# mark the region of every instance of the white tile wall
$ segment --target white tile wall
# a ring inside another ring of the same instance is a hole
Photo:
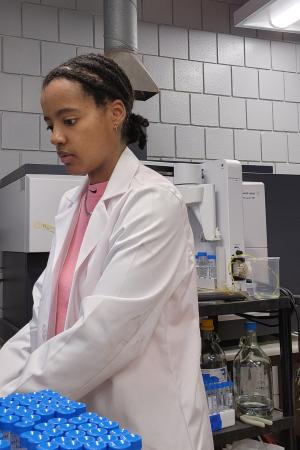
[[[176,156],[180,158],[184,158],[201,159],[205,158],[205,145],[204,128],[192,126],[176,126]]]
[[[50,140],[51,136],[51,134],[50,130],[47,130],[47,126],[43,118],[43,116],[40,116],[40,134],[41,138],[40,143],[40,149],[46,151],[51,151],[56,152],[56,150],[55,146],[51,144]]]
[[[181,0],[173,0],[173,25],[178,26],[189,28],[202,29],[202,6],[200,0],[185,0],[184,2]]]
[[[289,156],[288,158],[289,162],[296,163],[300,163],[300,135],[295,133],[291,134],[288,134],[288,152]]]
[[[233,96],[249,98],[258,98],[258,73],[257,69],[248,68],[240,67],[232,67],[232,84]]]
[[[205,63],[204,66],[204,92],[210,94],[231,95],[231,66],[213,64]]]
[[[189,124],[190,122],[189,93],[166,91],[161,91],[161,120],[162,122],[182,124]]]
[[[42,82],[42,77],[24,76],[22,78],[22,111],[26,112],[37,113],[42,113],[40,102],[40,97]]]
[[[29,163],[34,164],[57,164],[58,162],[57,156],[56,153],[52,152],[48,152],[44,151],[45,152],[37,151],[23,151],[21,152],[20,153],[20,163],[21,165]]]
[[[296,72],[297,68],[296,55],[296,45],[292,43],[276,42],[271,42],[272,68],[276,70],[286,71],[291,72]]]
[[[39,149],[39,116],[35,114],[8,112],[4,112],[2,118],[2,148],[7,149],[37,150]]]
[[[76,0],[41,0],[41,4],[42,4],[50,6],[54,6],[60,8],[69,8],[74,9],[76,6]]]
[[[165,124],[150,124],[148,131],[148,144],[147,149],[149,157],[175,157],[175,128],[173,125]]]
[[[284,100],[284,82],[283,73],[275,71],[267,70],[259,70],[259,85],[260,97],[261,99],[280,100]]]
[[[147,118],[149,121],[154,122],[159,122],[160,120],[160,108],[159,95],[157,95],[152,97],[148,100],[146,102],[142,101],[135,101],[133,111],[138,114],[142,115],[142,116]]]
[[[279,174],[300,175],[300,164],[279,163],[276,163],[275,166],[275,172]]]
[[[48,41],[58,41],[58,10],[54,7],[52,7],[27,3],[23,3],[22,8],[22,22],[23,34],[24,36]]]
[[[76,56],[76,47],[71,45],[66,44],[43,42],[41,51],[42,57],[42,75],[46,75],[49,71],[56,67],[60,64],[75,56]]]
[[[97,49],[98,48],[104,49],[104,29],[103,18],[104,17],[96,15],[98,16],[94,16],[94,24],[95,28],[94,39],[94,45]]]
[[[191,94],[191,123],[195,125],[210,126],[219,126],[219,119],[218,98],[217,96],[209,95]]]
[[[219,159],[223,158],[230,159],[234,159],[233,134],[232,130],[216,128],[206,128],[206,158],[211,159]]]
[[[144,21],[156,23],[168,24],[172,24],[172,0],[164,0],[163,2],[160,0],[147,0],[143,2],[143,9],[142,16]]]
[[[77,9],[79,10],[83,10],[91,12],[92,14],[99,15],[103,15],[103,0],[77,0]]]
[[[0,93],[1,91],[0,100],[0,110],[5,111],[21,111],[21,76],[15,75],[10,74],[0,73]]]
[[[203,92],[203,65],[201,62],[193,61],[179,60],[175,59],[175,89],[180,91],[195,92]]]
[[[19,0],[0,0],[0,26],[1,34],[11,36],[21,36],[21,4]]]
[[[229,33],[230,26],[229,17],[229,5],[215,0],[203,0],[202,3],[203,25],[203,29],[205,30],[219,32]]]
[[[244,66],[244,40],[242,37],[229,35],[225,34],[218,34],[218,62],[222,64],[235,65],[240,66]]]
[[[40,42],[36,40],[31,39],[27,39],[12,37],[3,37],[3,68],[4,72],[33,75],[40,75]],[[12,55],[19,55],[16,57],[12,58]]]
[[[261,138],[262,136],[262,161],[276,161],[280,162],[287,161],[288,152],[287,145],[287,133],[271,132],[263,132]]]
[[[160,55],[165,56],[184,59],[188,59],[188,32],[186,29],[168,26],[161,25],[159,28],[159,37]]]
[[[287,101],[292,102],[300,102],[300,75],[298,74],[288,73],[284,73],[285,98]]]
[[[293,103],[277,102],[273,102],[274,126],[274,130],[281,131],[292,131],[297,132],[299,131],[298,118],[298,113],[297,104]]]
[[[150,73],[153,78],[160,88],[167,89],[174,89],[174,76],[173,63],[173,59],[169,58],[165,58],[153,56],[144,56],[143,61],[147,69]]]
[[[247,126],[249,129],[266,130],[272,130],[273,128],[272,106],[272,102],[268,101],[255,100],[249,99],[247,102]]]
[[[229,97],[219,97],[220,119],[220,126],[230,128],[246,128],[246,109],[245,100],[237,98]]]
[[[138,47],[139,53],[143,54],[152,55],[158,55],[158,25],[154,24],[142,22],[138,22]]]
[[[4,150],[0,150],[0,178],[2,178],[14,170],[18,167],[19,167],[20,159],[19,153],[18,151],[8,150],[9,151]]]
[[[60,34],[60,39],[62,42],[86,46],[94,46],[93,37],[93,16],[89,13],[84,11],[80,11],[66,10],[62,9],[59,16]]]
[[[216,33],[207,32],[203,31],[189,30],[189,41],[190,59],[194,60],[217,63],[217,37]]]
[[[270,41],[266,41],[255,39],[249,38],[245,38],[245,62],[246,66],[260,68],[267,68],[265,69],[271,68],[271,56]]]
[[[253,161],[261,161],[261,137],[259,131],[243,130],[235,130],[234,132],[235,154],[235,158],[239,160],[246,161],[248,160]]]

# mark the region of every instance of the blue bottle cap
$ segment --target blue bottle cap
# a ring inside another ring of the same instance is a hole
[[[110,420],[107,417],[103,416],[95,416],[97,417],[92,417],[87,421],[90,423],[92,423],[96,425],[97,426],[103,422],[103,420]]]
[[[72,408],[73,407],[75,409],[77,414],[81,414],[85,413],[87,409],[87,405],[85,403],[81,402],[73,402]]]
[[[41,416],[41,420],[44,422],[49,420],[49,419],[53,418],[55,414],[55,410],[49,407],[50,408],[43,406],[45,405],[42,405],[34,410],[38,413],[37,414]]]
[[[53,440],[51,441],[42,441],[36,448],[36,450],[58,450],[59,448],[59,444],[55,442]]]
[[[0,450],[10,450],[11,448],[11,446],[10,441],[4,439],[0,439]]]
[[[34,430],[41,432],[45,431],[53,426],[47,422],[41,422],[39,423],[34,426]]]
[[[36,433],[39,432],[34,430],[29,430],[31,431],[28,431],[21,433],[20,438],[20,448],[26,448],[27,446],[28,441],[29,437],[33,436],[35,432]]]
[[[98,437],[102,437],[103,435],[107,435],[109,431],[104,428],[94,428],[87,431],[87,433],[88,436],[91,436],[97,439]]]
[[[111,450],[116,449],[129,450],[131,449],[131,445],[128,441],[124,440],[120,440],[118,441],[109,443],[108,445],[108,449]]]
[[[66,441],[60,445],[60,448],[63,450],[82,450],[83,447],[81,443],[76,439],[71,439],[67,441]]]
[[[79,441],[82,445],[96,441],[96,439],[94,437],[85,435],[83,436],[79,436],[77,437],[78,443]]]
[[[93,442],[84,444],[84,449],[89,450],[107,450],[107,446],[106,443],[98,441]]]
[[[68,431],[65,433],[65,437],[66,437],[73,438],[71,439],[77,438],[81,436],[85,436],[86,434],[87,433],[83,430],[75,429],[74,430]]]
[[[94,423],[84,423],[77,426],[79,427],[76,427],[80,430],[82,430],[86,432],[92,429],[98,428],[100,426]]]
[[[70,418],[69,420],[68,418],[68,422],[72,424],[79,425],[85,423],[87,423],[89,419],[87,417],[83,417],[82,415],[79,416]]]
[[[50,440],[56,437],[59,437],[64,435],[64,431],[61,430],[57,427],[53,428],[52,426],[51,428],[47,428],[43,433],[43,435],[48,436]]]
[[[86,412],[80,415],[83,417],[86,417],[88,420],[92,418],[93,417],[98,417],[98,414],[94,412]]]
[[[208,260],[216,260],[216,255],[209,255],[211,254],[207,255]]]
[[[55,438],[51,440],[51,442],[55,442],[56,443],[60,446],[63,443],[67,441],[68,442],[73,439],[70,438],[65,436],[61,436],[59,437],[55,437]]]
[[[19,405],[19,402],[12,399],[7,399],[3,401],[2,401],[1,405],[6,407],[9,408],[14,408]]]
[[[65,419],[71,418],[76,416],[77,414],[75,409],[70,407],[61,407],[57,409],[56,410],[56,416],[58,417],[67,418]]]
[[[141,450],[142,448],[142,438],[139,434],[129,433],[131,432],[127,430],[123,430],[123,434],[124,438],[126,438],[127,441],[130,442],[131,446],[131,450]]]
[[[54,417],[56,418],[49,419],[48,423],[54,426],[67,423],[67,419],[62,417]]]
[[[27,414],[24,416],[22,416],[21,420],[28,421],[28,420],[32,421],[36,424],[40,423],[41,421],[41,416],[40,416],[37,414]]]
[[[43,442],[48,441],[49,441],[49,437],[43,433],[44,434],[39,433],[29,438],[28,437],[27,445],[27,449],[30,450],[35,450],[36,447]]]
[[[13,432],[18,435],[26,431],[29,431],[34,428],[35,423],[33,421],[27,420],[23,420],[19,421],[14,424],[14,428]]]
[[[99,424],[101,428],[104,428],[108,430],[118,429],[119,427],[119,423],[114,421],[103,419]]]
[[[0,419],[0,430],[9,432],[13,430],[14,426],[14,424],[20,420],[21,419],[17,416],[13,415],[10,415],[6,416],[2,416]]]
[[[57,425],[57,427],[56,428],[62,431],[64,434],[68,432],[76,429],[76,426],[73,424],[69,423],[65,423],[63,424]]]
[[[119,441],[119,437],[115,435],[107,434],[102,436],[97,439],[98,441],[106,443],[107,445],[112,442],[117,442]]]
[[[244,323],[244,327],[246,331],[256,331],[256,324],[255,322],[247,321]]]
[[[207,252],[197,252],[197,257],[200,257],[207,256]]]
[[[0,418],[1,416],[12,415],[14,413],[14,409],[6,407],[7,406],[1,406],[0,409]]]
[[[30,414],[31,410],[27,408],[28,407],[21,405],[17,405],[19,406],[14,407],[14,414],[21,417],[25,416],[29,414]]]

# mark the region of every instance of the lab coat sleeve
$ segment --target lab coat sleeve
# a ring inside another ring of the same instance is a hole
[[[164,306],[178,285],[183,282],[193,269],[193,256],[192,247],[188,245],[190,236],[186,208],[176,192],[164,187],[143,188],[129,194],[110,237],[109,250],[105,264],[105,269],[93,293],[82,300],[80,316],[77,322],[69,329],[45,342],[31,354],[27,364],[19,379],[5,387],[6,393],[13,390],[33,391],[46,387],[54,389],[75,399],[84,396],[119,371],[125,368],[128,363],[142,353],[153,333]]]
[[[31,336],[35,333],[38,307],[41,295],[41,289],[44,271],[35,284],[33,290],[35,301],[33,309],[33,315],[32,320],[14,335],[0,350],[0,394],[3,386],[12,381],[14,382],[22,373],[31,353]]]

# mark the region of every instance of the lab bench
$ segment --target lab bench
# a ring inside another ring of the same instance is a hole
[[[273,415],[273,425],[262,429],[251,425],[245,424],[237,420],[235,425],[213,433],[215,449],[221,449],[223,445],[242,439],[275,432],[280,434],[280,439],[284,444],[286,450],[296,450],[296,440],[294,424],[294,407],[293,384],[292,346],[291,325],[291,319],[292,309],[288,297],[281,297],[277,299],[258,300],[250,298],[243,300],[234,300],[230,301],[218,300],[213,300],[205,301],[201,299],[201,293],[198,293],[198,299],[199,313],[201,317],[210,316],[208,317],[233,314],[245,314],[253,312],[277,312],[279,317],[279,334],[281,379],[290,381],[281,383],[282,411],[274,410]]]

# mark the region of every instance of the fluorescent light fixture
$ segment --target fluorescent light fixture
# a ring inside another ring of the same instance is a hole
[[[277,31],[287,31],[293,33],[300,33],[300,0],[250,0],[234,13],[234,26],[239,27],[270,30]]]

